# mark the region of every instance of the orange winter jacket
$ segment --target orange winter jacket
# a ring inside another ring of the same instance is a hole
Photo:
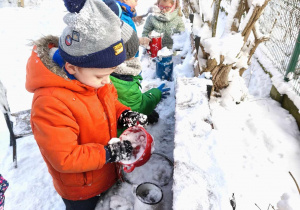
[[[71,80],[67,78],[64,71],[59,68],[49,59],[48,48],[49,43],[53,43],[57,47],[58,37],[48,36],[36,41],[32,54],[27,63],[26,89],[34,94],[31,113],[31,122],[33,133],[42,155],[48,167],[48,170],[52,176],[55,189],[63,198],[71,200],[78,200],[91,198],[107,190],[116,182],[117,178],[116,165],[112,163],[105,164],[106,155],[104,147],[110,139],[117,136],[117,119],[123,111],[129,108],[121,104],[117,99],[117,94],[113,85],[106,85],[102,88],[96,89],[85,85],[76,80]]]

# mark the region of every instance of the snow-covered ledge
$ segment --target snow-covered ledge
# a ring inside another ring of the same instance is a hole
[[[194,78],[178,77],[176,87],[176,99],[175,118],[176,122],[175,127],[175,136],[174,140],[175,144],[174,153],[174,173],[173,196],[173,210],[179,210],[186,209],[187,205],[189,209],[209,209],[210,203],[209,193],[208,193],[213,186],[208,186],[212,177],[207,177],[209,172],[214,169],[213,159],[211,160],[212,155],[210,153],[213,142],[207,134],[213,131],[210,121],[210,112],[207,94],[207,84],[211,84],[211,80],[193,77]]]

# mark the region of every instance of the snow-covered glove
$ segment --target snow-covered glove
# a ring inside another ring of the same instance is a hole
[[[129,160],[131,157],[133,148],[131,142],[127,140],[123,140],[112,144],[110,144],[104,147],[106,151],[106,163],[117,162],[124,160]]]
[[[158,122],[159,116],[159,115],[154,109],[148,116],[147,114],[148,122],[149,124],[153,124]]]
[[[139,40],[140,45],[143,47],[148,48],[149,46],[149,42],[150,44],[151,39],[147,37],[140,37]]]
[[[170,89],[171,88],[164,88],[165,84],[166,83],[162,83],[159,87],[157,87],[162,93],[162,98],[167,98],[167,95],[170,95],[170,91],[169,93]]]
[[[146,126],[148,122],[147,117],[148,116],[137,112],[134,112],[129,110],[125,110],[120,116],[118,120],[118,127],[131,127],[137,125]]]

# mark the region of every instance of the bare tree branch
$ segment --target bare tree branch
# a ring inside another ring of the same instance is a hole
[[[189,8],[189,0],[182,0],[183,4],[183,6],[182,11],[186,18],[190,17],[189,16],[190,11]]]
[[[257,33],[255,25],[252,30],[255,38],[254,42],[254,46],[251,49],[249,53],[248,61],[247,62],[249,66],[251,59],[259,44],[263,42],[268,41],[269,39],[268,37],[264,37],[264,36],[260,38],[258,38]]]
[[[238,32],[238,27],[240,24],[241,18],[243,14],[245,11],[245,0],[239,0],[239,4],[238,8],[234,17],[234,20],[236,20],[238,20],[238,23],[237,23],[234,21],[233,21],[232,25],[231,26],[231,31]]]
[[[289,172],[289,173],[293,179],[297,187],[299,193],[300,195],[300,189],[298,184],[291,172]]]
[[[246,42],[247,41],[250,34],[256,22],[260,16],[264,9],[267,5],[270,0],[265,0],[264,4],[261,6],[257,6],[255,7],[251,16],[249,19],[249,20],[247,24],[242,32],[242,36],[244,36],[244,42]]]
[[[212,37],[215,37],[216,33],[217,24],[219,12],[220,10],[220,6],[221,0],[214,0],[215,4],[213,17],[212,26]]]
[[[255,203],[256,206],[261,210],[261,208]]]
[[[273,209],[274,210],[275,210],[274,206],[270,204],[269,205],[267,210],[269,210],[270,205]]]

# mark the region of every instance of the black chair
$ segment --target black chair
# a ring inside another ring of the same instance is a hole
[[[7,97],[6,90],[0,80],[0,105],[4,115],[8,129],[10,133],[10,144],[13,148],[13,159],[14,167],[17,168],[17,145],[16,140],[19,138],[26,137],[24,136],[32,135],[32,131],[30,121],[30,117],[31,109],[17,112],[15,113],[11,113],[10,110],[7,99]]]

